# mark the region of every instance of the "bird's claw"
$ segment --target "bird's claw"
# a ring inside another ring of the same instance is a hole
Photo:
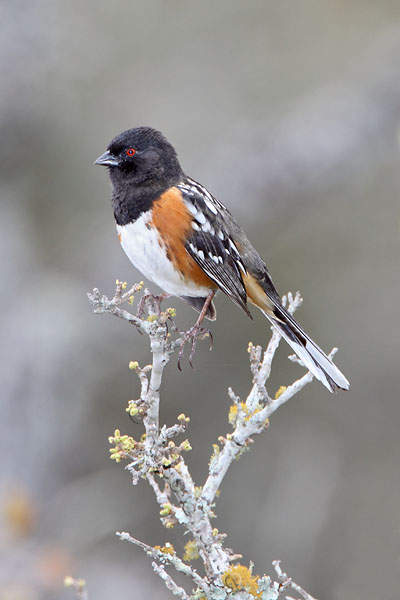
[[[213,347],[213,337],[210,330],[199,325],[195,324],[191,329],[184,333],[184,336],[180,346],[178,357],[178,368],[181,372],[182,370],[181,362],[183,357],[185,345],[188,343],[191,343],[191,351],[189,357],[189,363],[192,368],[194,368],[193,364],[193,360],[195,352],[198,339],[203,339],[206,337],[210,337],[210,352]]]
[[[161,302],[170,296],[166,292],[159,295],[153,295],[148,293],[141,298],[137,308],[136,317],[140,319],[142,318],[145,312],[145,307],[146,303],[150,300],[154,303],[154,307],[159,316],[161,312]]]

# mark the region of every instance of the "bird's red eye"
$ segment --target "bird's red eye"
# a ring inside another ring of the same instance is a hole
[[[135,155],[136,151],[134,148],[130,148],[126,150],[126,155],[127,155],[131,157]]]

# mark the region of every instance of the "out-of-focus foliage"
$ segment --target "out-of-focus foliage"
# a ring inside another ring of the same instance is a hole
[[[400,502],[399,461],[398,325],[400,217],[399,201],[400,21],[398,2],[297,0],[236,2],[121,1],[20,0],[0,5],[0,134],[2,361],[0,508],[0,600],[33,600],[68,597],[62,589],[63,575],[84,576],[93,599],[124,595],[164,599],[169,596],[141,553],[117,541],[113,532],[123,529],[154,545],[170,540],[183,556],[185,540],[161,527],[151,492],[143,486],[133,489],[121,466],[109,461],[107,437],[118,427],[138,438],[142,431],[124,411],[129,399],[138,397],[137,377],[127,368],[132,359],[145,365],[148,347],[134,329],[112,319],[95,319],[85,295],[95,285],[111,292],[116,277],[132,282],[142,279],[123,255],[115,235],[106,173],[91,164],[117,132],[132,126],[150,125],[161,129],[176,146],[187,174],[204,183],[237,217],[269,266],[279,290],[300,289],[306,301],[297,318],[324,348],[341,347],[336,360],[353,385],[349,393],[332,396],[316,382],[272,418],[268,434],[233,469],[218,498],[218,530],[229,532],[228,544],[255,562],[255,572],[264,572],[274,558],[281,558],[295,579],[319,598],[398,597],[396,573],[400,548],[398,507]],[[200,486],[215,438],[229,431],[227,385],[242,394],[250,381],[246,351],[249,339],[259,343],[268,337],[268,325],[259,314],[251,323],[227,299],[219,297],[212,354],[206,344],[196,353],[196,370],[169,368],[162,411],[166,422],[183,412],[191,417],[188,433],[194,450],[188,460]],[[283,348],[273,374],[275,390],[299,376],[300,368],[287,362]],[[176,299],[177,321],[187,327],[195,314]]]

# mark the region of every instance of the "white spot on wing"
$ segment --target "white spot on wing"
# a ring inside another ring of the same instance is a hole
[[[204,200],[206,205],[211,212],[216,215],[218,214],[218,212],[212,201],[211,202],[208,198],[204,198],[206,199]],[[209,194],[208,195],[209,197]]]
[[[198,211],[197,212],[197,208],[191,203],[192,202],[186,201],[186,205],[188,209],[193,216],[196,216]]]
[[[229,237],[228,238],[229,244],[234,251],[236,253],[237,253],[237,249],[235,245]]]
[[[200,211],[197,211],[195,215],[194,215],[196,219],[201,225],[205,225],[206,221],[205,215]]]
[[[204,225],[203,224],[202,230],[206,233],[208,232],[212,234],[213,235],[215,234],[215,230],[211,223],[207,220],[206,221]]]

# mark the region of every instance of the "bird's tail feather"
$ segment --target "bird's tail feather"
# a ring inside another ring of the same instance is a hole
[[[328,356],[311,340],[300,326],[284,307],[274,303],[273,311],[269,310],[262,310],[263,313],[277,329],[311,373],[320,381],[332,392],[336,392],[338,388],[345,390],[349,390],[349,383],[344,376]]]

